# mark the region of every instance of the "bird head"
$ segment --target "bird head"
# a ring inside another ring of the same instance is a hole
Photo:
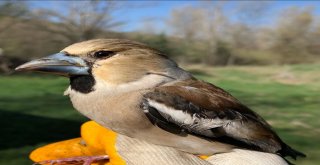
[[[144,80],[144,85],[139,85],[145,87],[152,86],[155,80],[164,81],[168,81],[178,79],[182,77],[188,77],[188,74],[178,67],[175,63],[160,52],[145,45],[134,41],[119,39],[95,39],[92,40],[76,43],[65,48],[58,53],[42,58],[30,61],[16,68],[17,71],[32,71],[50,73],[65,76],[70,78],[71,88],[78,89],[80,92],[85,93],[92,91],[95,84],[102,84],[105,86],[120,86],[126,84],[134,84]]]

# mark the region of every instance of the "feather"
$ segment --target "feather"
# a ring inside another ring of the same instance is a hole
[[[266,152],[279,154],[282,156],[290,156],[294,158],[297,156],[303,156],[303,154],[292,149],[282,141],[265,120],[257,114],[242,104],[232,96],[223,90],[211,84],[191,79],[190,80],[178,82],[168,85],[158,87],[145,94],[143,104],[145,114],[151,119],[154,124],[165,130],[173,127],[175,131],[168,132],[180,134],[184,132],[213,141],[217,141],[234,145],[243,148]]]

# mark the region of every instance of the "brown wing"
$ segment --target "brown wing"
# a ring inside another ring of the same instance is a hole
[[[295,158],[297,156],[303,156],[303,154],[291,149],[290,147],[283,143],[280,139],[267,123],[265,120],[245,106],[232,96],[223,90],[211,84],[195,80],[187,80],[189,81],[180,82],[166,86],[159,87],[144,95],[144,99],[142,106],[145,113],[152,123],[167,131],[184,136],[191,134],[211,140],[228,143],[236,146],[265,152],[278,153],[283,156],[289,155]]]

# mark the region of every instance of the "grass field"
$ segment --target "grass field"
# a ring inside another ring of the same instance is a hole
[[[282,139],[293,147],[309,155],[306,159],[299,159],[295,164],[308,165],[316,165],[320,163],[320,83],[320,64],[317,65],[299,65],[276,67],[278,66],[264,67],[242,67],[220,68],[206,68],[199,66],[187,67],[199,78],[211,82],[225,89],[264,117],[275,129]],[[28,153],[37,147],[48,143],[79,136],[79,127],[86,119],[73,109],[68,97],[63,96],[63,92],[68,84],[68,80],[61,77],[53,77],[49,76],[24,74],[20,75],[0,76],[0,130],[1,134],[0,143],[0,165],[26,165],[32,163],[28,159]]]

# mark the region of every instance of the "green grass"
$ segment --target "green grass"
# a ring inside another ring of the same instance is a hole
[[[320,65],[294,65],[279,67],[274,66],[266,67],[242,67],[220,68],[205,68],[201,66],[196,66],[188,67],[197,77],[213,83],[225,89],[261,115],[269,122],[284,141],[294,148],[304,152],[309,156],[305,159],[299,159],[295,164],[308,165],[315,165],[320,163],[320,120],[318,119],[320,115]],[[66,88],[68,84],[68,80],[61,77],[57,77],[38,75],[11,75],[11,76],[0,76],[0,122],[1,126],[0,130],[1,134],[0,143],[0,164],[12,165],[23,164],[32,164],[28,159],[28,154],[37,147],[48,143],[79,136],[79,127],[86,119],[73,109],[68,97],[63,96],[63,92]]]
[[[0,143],[0,164],[12,165],[33,164],[28,158],[28,154],[37,147],[52,142],[77,137],[79,137],[79,128],[82,122],[86,120],[86,119],[73,109],[68,97],[63,96],[63,92],[68,84],[68,80],[63,78],[57,77],[26,75],[15,75],[11,76],[1,76],[0,81],[0,130],[1,134]]]

